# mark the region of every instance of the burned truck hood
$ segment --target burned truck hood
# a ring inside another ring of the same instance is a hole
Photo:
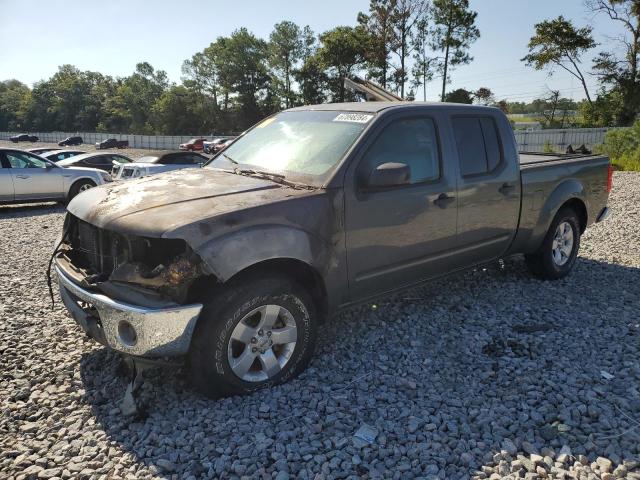
[[[98,227],[122,233],[151,237],[162,237],[179,228],[230,212],[249,208],[309,193],[308,189],[298,189],[275,183],[267,179],[244,176],[209,168],[178,170],[130,181],[114,183],[91,189],[74,198],[68,206],[68,211],[78,218]]]

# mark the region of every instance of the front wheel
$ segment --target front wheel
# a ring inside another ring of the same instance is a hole
[[[572,208],[563,208],[558,212],[549,229],[542,244],[536,253],[524,256],[529,269],[536,277],[547,280],[554,280],[562,278],[569,274],[575,264],[579,249],[581,233],[579,218]]]
[[[80,193],[96,186],[94,182],[84,179],[86,180],[81,180],[72,185],[69,191],[68,202]]]
[[[214,398],[237,394],[245,394],[288,381],[304,370],[311,359],[315,345],[317,324],[315,307],[309,295],[294,282],[280,275],[265,274],[250,278],[246,277],[230,284],[204,307],[193,337],[190,355],[191,374],[196,387],[208,396]]]

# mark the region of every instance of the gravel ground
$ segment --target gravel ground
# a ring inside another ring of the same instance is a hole
[[[293,382],[248,396],[211,401],[190,389],[181,370],[158,371],[145,383],[143,395],[149,405],[147,419],[132,423],[122,418],[117,408],[126,384],[118,356],[84,338],[58,302],[52,311],[44,278],[47,259],[64,218],[61,206],[0,207],[0,464],[0,478],[275,478],[279,480],[290,478],[519,478],[640,479],[640,315],[640,173],[615,173],[612,218],[588,231],[574,273],[562,281],[546,283],[530,278],[520,258],[456,276],[338,316],[323,326],[316,356],[309,369]],[[362,431],[371,443],[354,435]]]
[[[98,151],[102,153],[106,153],[110,152],[122,154],[134,160],[136,160],[144,156],[166,151],[130,148],[122,149],[103,150],[101,151],[97,150],[93,144],[84,144],[82,145],[67,147],[69,149],[74,149],[83,150],[88,153],[92,153]],[[5,140],[0,140],[0,148],[16,148],[24,150],[35,148],[54,147],[58,150],[66,147],[60,147],[55,143],[39,142],[25,142],[15,143]],[[178,149],[178,145],[176,145],[176,150]]]

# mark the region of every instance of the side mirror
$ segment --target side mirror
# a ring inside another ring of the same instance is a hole
[[[389,162],[380,165],[373,170],[370,175],[366,186],[373,189],[390,187],[409,184],[411,175],[410,168],[407,164],[401,163]]]

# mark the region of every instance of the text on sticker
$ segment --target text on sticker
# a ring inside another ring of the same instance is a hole
[[[366,123],[370,121],[373,115],[354,113],[344,113],[340,114],[333,119],[333,121],[347,122],[362,123]]]

